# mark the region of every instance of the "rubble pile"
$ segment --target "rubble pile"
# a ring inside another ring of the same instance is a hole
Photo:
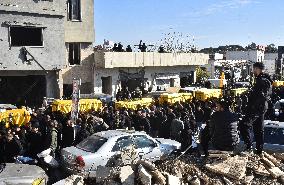
[[[214,185],[240,184],[244,184],[271,185],[269,184],[277,185],[284,184],[284,165],[281,163],[284,159],[284,154],[277,153],[272,155],[265,153],[260,156],[250,153],[243,153],[239,155],[233,155],[232,153],[226,152],[210,151],[212,152],[207,159],[200,160],[202,159],[193,155],[187,155],[180,158],[179,159],[169,158],[164,161],[159,161],[157,164],[157,168],[161,171],[181,177],[183,184],[210,184]]]
[[[154,163],[142,159],[136,156],[138,155],[130,151],[127,151],[109,161],[107,165],[103,167],[102,166],[97,169],[97,184],[112,185],[116,184],[125,185],[135,184],[142,185],[150,185],[154,184],[161,185],[215,185],[239,185],[243,184],[272,185],[284,184],[284,166],[282,162],[284,159],[284,154],[271,154],[265,153],[260,156],[250,153],[242,153],[238,155],[229,152],[211,151],[208,158],[201,158],[196,155],[170,156]]]

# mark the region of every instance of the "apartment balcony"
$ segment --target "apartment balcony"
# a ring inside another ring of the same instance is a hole
[[[97,68],[128,68],[147,67],[151,67],[182,66],[186,66],[190,65],[195,66],[208,64],[209,55],[201,53],[168,53],[146,52],[95,52],[94,55],[95,64]]]

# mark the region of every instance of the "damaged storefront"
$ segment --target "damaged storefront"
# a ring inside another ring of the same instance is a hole
[[[156,73],[154,76],[154,80],[153,87],[154,85],[154,90],[159,91],[165,91],[170,87],[178,87],[180,86],[179,79],[179,74],[177,73]]]
[[[115,96],[119,89],[124,89],[128,88],[130,92],[138,89],[142,91],[146,92],[164,91],[171,87],[181,87],[190,84],[194,83],[196,76],[194,71],[196,67],[192,66],[176,66],[174,67],[155,67],[133,68],[124,68],[102,69],[95,69],[94,73],[95,78],[94,79],[95,93],[102,93],[109,94]]]
[[[21,105],[34,106],[38,106],[42,104],[43,97],[54,97],[60,93],[58,82],[58,72],[53,71],[49,71],[48,73],[41,71],[26,71],[22,72],[14,71],[2,71],[0,77],[0,102],[6,104],[13,104],[21,106]]]
[[[134,91],[139,88],[141,90],[145,88],[145,84],[146,84],[148,79],[143,77],[145,76],[145,71],[142,69],[137,72],[133,73],[127,72],[123,70],[119,70],[119,79],[121,84],[121,88],[124,89],[128,88],[129,91]]]

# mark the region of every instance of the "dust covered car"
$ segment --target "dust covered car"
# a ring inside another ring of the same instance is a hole
[[[47,184],[48,178],[44,170],[36,165],[22,164],[7,163],[5,164],[0,164],[0,185],[43,185]]]
[[[134,146],[136,153],[142,158],[150,161],[154,161],[159,160],[161,156],[168,155],[174,151],[180,149],[181,145],[179,142],[168,139],[158,138],[153,138],[148,135],[144,132],[131,131],[121,130],[110,130],[96,133],[84,140],[76,146],[69,147],[62,149],[61,156],[62,166],[64,170],[71,174],[76,174],[84,176],[85,178],[89,178],[95,177],[96,173],[97,166],[105,166],[110,159],[114,156],[118,154],[126,148],[132,146]]]

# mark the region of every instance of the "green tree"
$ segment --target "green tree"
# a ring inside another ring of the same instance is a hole
[[[273,44],[270,44],[265,48],[265,52],[268,53],[278,53],[278,50],[276,46],[274,45],[276,44],[271,43]]]
[[[202,83],[206,81],[209,77],[209,75],[206,70],[205,68],[197,67],[196,70],[196,80],[198,83]]]
[[[247,50],[256,50],[257,48],[257,47],[256,43],[253,42],[247,46],[246,47]]]

